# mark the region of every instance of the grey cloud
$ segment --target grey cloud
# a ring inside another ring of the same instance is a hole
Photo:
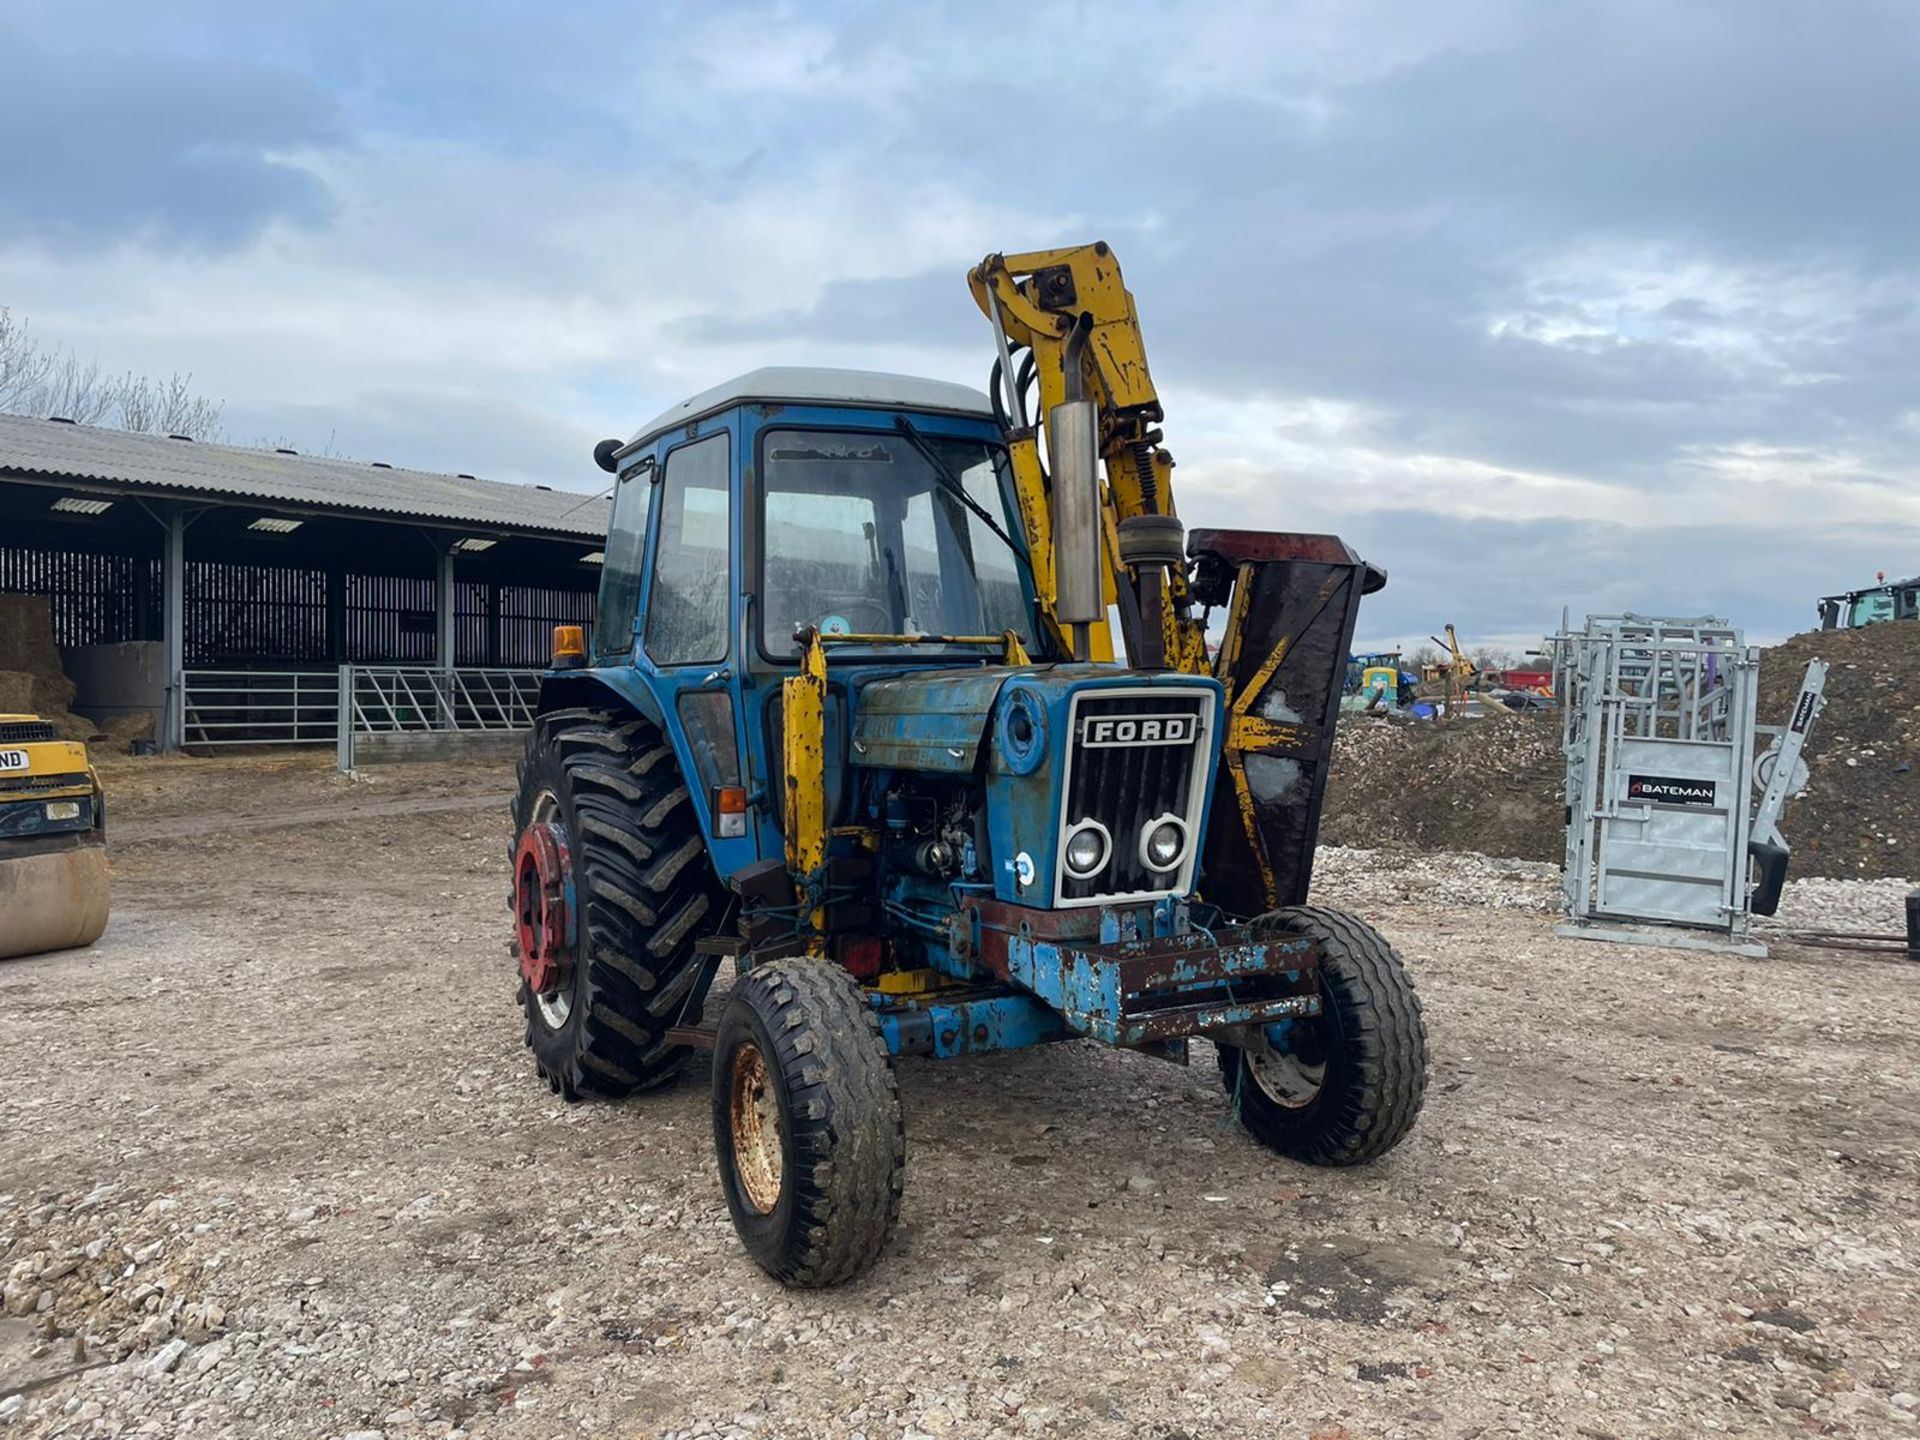
[[[908,276],[834,280],[823,287],[817,299],[803,308],[748,315],[706,313],[683,319],[673,327],[674,338],[689,344],[732,344],[803,339],[817,342],[871,344],[878,350],[905,344],[958,348],[978,345],[986,355],[989,331],[967,292],[963,273],[972,260]]]
[[[163,61],[116,53],[108,44],[61,51],[36,49],[19,33],[0,32],[0,49],[8,52],[8,111],[29,121],[12,127],[10,143],[0,149],[0,247],[27,245],[62,251],[102,249],[130,243],[215,254],[238,247],[275,219],[311,224],[327,214],[332,200],[318,177],[281,156],[282,151],[339,142],[334,101],[304,75],[246,61],[169,56]]]
[[[1920,327],[1907,300],[1874,298],[1873,283],[1920,290],[1920,189],[1902,182],[1904,159],[1920,152],[1920,31],[1912,11],[1881,4],[1704,3],[1687,5],[1535,6],[1511,35],[1476,35],[1471,10],[1459,21],[1463,42],[1357,83],[1318,84],[1299,72],[1276,81],[1276,98],[1220,95],[1185,104],[1072,82],[1025,88],[990,76],[916,89],[881,158],[890,168],[940,171],[983,194],[1001,194],[1015,174],[1049,210],[1084,216],[1119,249],[1140,300],[1160,377],[1228,393],[1313,394],[1368,403],[1406,446],[1650,486],[1680,447],[1753,441],[1859,449],[1891,445],[1895,463],[1920,461],[1913,444],[1885,434],[1920,386]],[[1834,312],[1818,317],[1769,309],[1766,296],[1742,313],[1704,294],[1675,297],[1647,333],[1587,345],[1489,332],[1498,315],[1579,320],[1577,305],[1530,292],[1540,264],[1593,245],[1832,281]],[[817,336],[866,304],[931,344],[952,332],[953,299],[930,284],[918,314],[853,281],[826,307],[768,318],[735,338]],[[1086,166],[1007,165],[1010,137],[1071,129],[1100,137]],[[1711,343],[1708,325],[1737,325],[1760,335],[1753,352]],[[1007,236],[1009,247],[1088,237],[1081,221],[1072,233]]]
[[[1816,598],[1868,580],[1876,568],[1898,569],[1901,556],[1920,553],[1920,532],[1910,528],[1872,535],[1812,531],[1792,532],[1731,520],[1723,526],[1648,528],[1557,520],[1522,522],[1468,519],[1406,511],[1358,515],[1339,529],[1361,554],[1389,569],[1388,587],[1364,602],[1359,628],[1363,639],[1390,638],[1417,642],[1451,620],[1459,626],[1464,644],[1485,636],[1546,634],[1558,625],[1563,604],[1577,621],[1587,613],[1715,614],[1742,626],[1755,641],[1767,641],[1816,627]]]

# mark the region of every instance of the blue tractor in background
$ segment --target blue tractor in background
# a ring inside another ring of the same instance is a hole
[[[1341,1166],[1384,1155],[1412,1126],[1426,1087],[1425,1029],[1402,961],[1378,933],[1351,915],[1305,903],[1321,797],[1359,597],[1385,579],[1331,536],[1181,529],[1130,298],[1105,246],[990,259],[970,277],[999,345],[991,396],[949,383],[846,371],[764,369],[693,398],[595,456],[617,479],[594,635],[560,635],[518,778],[512,896],[526,1040],[546,1083],[568,1098],[641,1092],[671,1080],[694,1050],[712,1050],[712,1118],[723,1191],[741,1241],[765,1270],[791,1285],[827,1285],[859,1273],[879,1255],[900,1206],[906,1145],[893,1057],[970,1055],[1080,1037],[1185,1063],[1193,1038],[1214,1043],[1230,1101],[1253,1136],[1300,1161]],[[735,978],[717,1017],[707,1017],[709,988],[728,962]],[[1209,655],[1206,614],[1225,613],[1225,640]],[[1026,418],[1036,384],[1044,422]]]

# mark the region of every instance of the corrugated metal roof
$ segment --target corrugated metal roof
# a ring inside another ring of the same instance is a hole
[[[487,528],[597,538],[605,535],[610,502],[586,492],[559,490],[342,460],[298,456],[266,450],[194,442],[27,417],[0,415],[0,479],[10,473],[255,500],[285,506],[394,515]]]
[[[879,407],[912,411],[933,411],[992,417],[991,403],[985,393],[957,383],[886,373],[822,367],[763,367],[715,386],[669,408],[635,433],[629,447],[653,438],[675,426],[741,402],[825,402],[854,407]]]

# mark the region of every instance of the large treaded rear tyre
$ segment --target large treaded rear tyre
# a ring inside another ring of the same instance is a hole
[[[1256,931],[1309,937],[1320,943],[1323,1014],[1319,1021],[1295,1027],[1295,1041],[1286,1054],[1255,1053],[1222,1043],[1218,1048],[1223,1079],[1242,1123],[1253,1136],[1279,1153],[1320,1166],[1348,1166],[1375,1159],[1392,1149],[1409,1132],[1421,1108],[1427,1083],[1426,1034],[1419,1003],[1401,957],[1374,928],[1341,910],[1303,905],[1274,911],[1252,922]],[[1276,1082],[1276,1074],[1290,1077],[1294,1086]]]
[[[716,927],[724,912],[724,893],[713,870],[675,754],[657,727],[641,718],[597,709],[554,710],[537,721],[518,767],[514,846],[535,817],[558,821],[567,835],[574,884],[576,940],[556,991],[537,997],[523,978],[517,995],[526,1017],[525,1039],[548,1086],[571,1102],[589,1091],[613,1098],[661,1085],[676,1075],[688,1048],[667,1044],[665,1031],[678,1020],[702,966],[693,943]]]
[[[740,977],[719,1023],[713,1064],[713,1125],[721,1182],[736,1231],[756,1263],[784,1284],[805,1288],[825,1287],[851,1279],[875,1263],[899,1215],[905,1162],[904,1126],[893,1065],[872,1009],[847,971],[829,961],[799,958],[762,962]]]

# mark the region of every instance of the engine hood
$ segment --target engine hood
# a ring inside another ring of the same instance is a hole
[[[982,744],[987,744],[997,703],[1010,685],[1030,693],[1043,711],[1064,714],[1061,708],[1072,692],[1092,686],[1194,685],[1197,677],[1171,672],[1145,674],[1103,664],[1053,664],[1021,666],[990,666],[919,672],[873,680],[857,689],[849,759],[854,766],[911,770],[924,773],[970,774],[978,769]],[[996,754],[994,767],[1004,758]]]
[[[915,673],[871,682],[858,690],[849,760],[856,766],[913,770],[920,772],[965,774],[974,772],[989,722],[1002,687],[1013,677],[1048,676],[1067,670],[1080,679],[1099,668],[1091,666],[989,666]]]

